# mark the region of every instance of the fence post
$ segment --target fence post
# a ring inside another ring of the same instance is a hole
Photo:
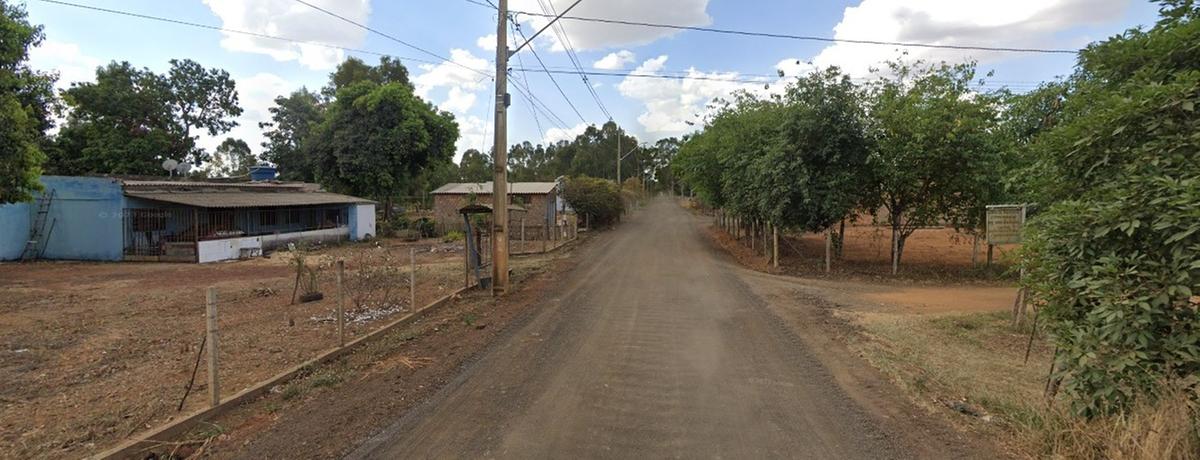
[[[218,373],[218,336],[217,291],[215,287],[208,287],[206,295],[206,317],[207,349],[208,361],[207,359],[210,401],[210,407],[216,407],[220,402],[219,380]]]
[[[410,273],[410,305],[415,313],[417,307],[415,300],[415,273],[416,269],[415,252],[415,248],[410,248],[410,262],[411,266]]]
[[[825,272],[830,274],[831,270],[832,246],[832,236],[833,232],[832,227],[826,231],[825,248]]]
[[[779,268],[779,241],[778,228],[777,224],[773,224],[772,227],[773,249],[773,263],[775,268]]]
[[[345,333],[344,329],[345,325],[344,306],[344,260],[338,259],[337,263],[336,283],[337,281],[337,302],[336,307],[338,336],[339,338],[339,347],[344,347],[345,343]]]
[[[521,248],[520,252],[527,252],[526,241],[526,235],[525,230],[526,232],[525,220],[523,216],[520,221],[520,232]]]

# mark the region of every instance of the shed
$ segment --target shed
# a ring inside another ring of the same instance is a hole
[[[561,188],[559,182],[515,182],[509,184],[510,204],[519,206],[527,211],[522,214],[510,214],[510,225],[514,226],[519,225],[518,220],[524,218],[526,226],[533,231],[540,231],[554,225],[562,210],[560,200]],[[493,201],[492,196],[493,183],[489,181],[480,183],[449,183],[433,191],[434,201],[434,218],[441,231],[463,230],[460,210],[469,205],[478,203],[490,206]]]

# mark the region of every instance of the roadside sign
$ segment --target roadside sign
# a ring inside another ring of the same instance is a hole
[[[1026,218],[1027,205],[1021,204],[1019,205],[988,205],[986,211],[986,237],[988,245],[1007,244],[1016,244],[1022,242],[1022,231]]]

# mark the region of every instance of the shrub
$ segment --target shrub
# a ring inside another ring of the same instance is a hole
[[[588,215],[588,224],[595,226],[605,226],[610,225],[618,221],[624,209],[621,190],[612,181],[584,176],[568,179],[563,193],[565,201],[581,216]]]
[[[461,241],[466,237],[461,231],[454,230],[447,232],[442,238],[443,243],[450,243],[454,242]]]

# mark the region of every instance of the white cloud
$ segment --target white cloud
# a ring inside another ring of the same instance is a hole
[[[457,142],[456,147],[458,154],[455,159],[456,164],[461,158],[461,154],[469,149],[475,149],[485,153],[488,153],[493,142],[491,128],[489,122],[475,116],[457,117],[456,122],[458,123],[460,136]]]
[[[221,21],[224,28],[331,44],[346,47],[360,47],[366,37],[366,31],[342,22],[338,19],[299,3],[289,0],[202,0]],[[297,61],[302,65],[315,70],[327,70],[333,68],[344,59],[344,51],[316,45],[301,44],[237,34],[225,33],[221,43],[222,48],[232,51],[265,54],[279,61]],[[314,4],[357,22],[365,24],[370,14],[370,0],[309,0]]]
[[[593,63],[593,67],[597,69],[608,70],[619,70],[623,69],[630,64],[636,62],[636,57],[634,53],[628,50],[621,50],[621,51],[610,53],[603,58]]]
[[[59,78],[55,86],[60,89],[66,89],[74,82],[94,81],[96,69],[103,64],[100,59],[91,56],[85,55],[77,44],[58,41],[47,39],[39,46],[30,50],[30,64],[32,68],[43,71],[57,72]]]
[[[562,140],[571,141],[584,132],[589,125],[584,123],[580,123],[568,129],[556,128],[551,128],[546,131],[542,142],[547,145],[555,143]]]
[[[239,125],[229,132],[216,136],[209,136],[206,132],[201,134],[198,142],[199,146],[211,152],[226,138],[231,137],[245,141],[255,153],[260,153],[262,149],[261,144],[264,140],[263,131],[257,123],[271,120],[269,109],[274,106],[274,99],[279,96],[285,96],[300,87],[279,76],[269,73],[260,73],[246,77],[235,77],[239,98],[239,103],[244,112],[237,120]]]
[[[1080,45],[1078,41],[1059,37],[1061,33],[1075,27],[1103,23],[1119,19],[1131,1],[1127,0],[1011,0],[1000,2],[969,2],[958,0],[863,0],[859,5],[846,8],[841,22],[834,28],[835,38],[924,43],[947,45],[1003,45],[1009,47],[1070,47]],[[840,43],[824,48],[812,61],[819,67],[839,66],[852,75],[863,76],[884,61],[898,58],[901,51],[896,47]],[[919,48],[908,48],[909,59],[960,61],[971,59],[989,62],[1014,55],[1008,53]]]
[[[464,90],[474,91],[485,87],[485,83],[490,80],[486,77],[489,64],[487,60],[473,55],[470,51],[462,49],[452,49],[450,55],[451,62],[443,62],[439,64],[424,64],[419,66],[422,73],[413,78],[417,96],[428,99],[430,92],[434,89],[442,87],[459,87]],[[475,69],[480,72],[473,71],[469,69]]]
[[[701,26],[711,24],[712,20],[706,12],[708,0],[680,0],[658,1],[634,0],[610,0],[606,1],[583,2],[570,12],[570,16],[675,24],[689,26]],[[567,20],[560,20],[561,24],[572,45],[578,50],[589,50],[642,45],[676,34],[678,30]],[[553,14],[552,10],[543,10],[539,5],[539,0],[512,0],[509,7],[515,11]],[[525,15],[518,15],[518,19],[532,28],[526,30],[538,30],[548,22],[548,18]],[[561,13],[572,4],[575,0],[541,0],[542,4],[549,3],[557,13]],[[542,35],[552,44],[551,49],[557,51],[564,49],[557,35],[548,31]]]
[[[645,111],[636,119],[650,136],[676,136],[698,129],[712,109],[708,105],[716,98],[728,96],[736,91],[765,92],[764,85],[774,81],[766,79],[752,83],[731,80],[747,80],[735,72],[704,72],[691,68],[686,71],[686,79],[662,79],[627,77],[617,86],[623,96],[637,100],[644,105]],[[663,55],[643,62],[633,73],[640,74],[657,74],[664,69],[668,56]]]
[[[456,113],[461,114],[465,113],[473,107],[476,100],[476,94],[463,90],[461,86],[455,86],[450,89],[446,101],[439,105],[439,108]]]
[[[497,39],[497,35],[493,33],[485,36],[479,37],[476,42],[476,46],[486,51],[493,52],[493,54],[496,50]]]

